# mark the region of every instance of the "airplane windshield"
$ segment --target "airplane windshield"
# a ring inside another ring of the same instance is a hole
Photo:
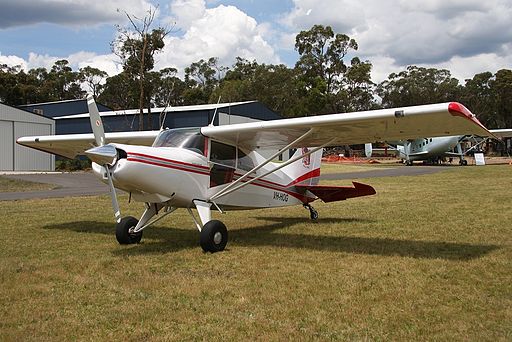
[[[200,132],[200,128],[195,128],[191,129],[172,129],[163,131],[158,135],[153,144],[153,147],[173,147],[184,148],[198,153],[204,155],[205,149],[205,138]]]

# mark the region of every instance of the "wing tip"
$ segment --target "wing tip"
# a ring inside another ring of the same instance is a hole
[[[450,102],[448,105],[448,109],[449,113],[453,116],[458,116],[466,119],[471,121],[478,126],[484,130],[488,136],[494,136],[478,119],[475,114],[474,114],[466,107],[462,104],[458,102]]]

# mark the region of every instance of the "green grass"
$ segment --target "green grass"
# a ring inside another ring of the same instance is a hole
[[[0,192],[13,192],[30,191],[47,190],[51,189],[55,187],[54,185],[41,183],[32,182],[16,179],[11,178],[3,176],[0,176]]]
[[[509,206],[512,185],[510,166],[451,168],[433,175],[374,179],[365,181],[376,188],[378,195],[329,204],[317,203],[321,218],[318,223],[309,222],[307,211],[300,207],[214,214],[231,229],[227,252],[204,255],[198,245],[198,236],[185,210],[178,211],[145,232],[142,245],[119,246],[115,240],[110,200],[107,196],[9,202],[0,202],[2,245],[0,249],[0,340],[38,341],[43,340],[125,340],[129,341],[156,340],[435,340],[508,341],[512,339],[512,213]],[[123,195],[122,214],[140,216],[141,204],[127,204]]]

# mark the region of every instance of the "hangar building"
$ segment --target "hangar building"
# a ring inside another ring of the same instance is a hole
[[[55,134],[55,122],[53,119],[29,112],[0,103],[0,171],[25,171],[29,170],[54,171],[54,156],[44,152],[40,152],[33,149],[16,144],[16,139],[22,136],[41,135],[48,135]]]
[[[191,127],[199,127],[208,125],[214,117],[216,107],[217,113],[214,120],[214,125],[220,125],[255,121],[281,119],[280,115],[272,111],[262,104],[256,101],[213,104],[159,108],[151,108],[151,125],[148,125],[149,117],[145,108],[144,130],[156,130],[160,127],[159,122],[165,118],[164,127],[172,128]],[[76,100],[53,102],[39,104],[23,105],[19,107],[29,111],[35,112],[54,119],[56,124],[56,134],[75,134],[92,132],[90,124],[86,100]],[[98,109],[102,118],[106,132],[133,131],[139,130],[139,109],[113,111],[105,106],[98,104]]]

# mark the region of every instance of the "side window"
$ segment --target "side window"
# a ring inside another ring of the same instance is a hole
[[[210,161],[219,164],[227,166],[234,168],[236,160],[236,147],[228,145],[213,141],[211,141]]]
[[[249,171],[254,168],[254,164],[250,157],[249,157],[243,152],[239,149],[238,150],[238,162],[237,167],[242,170]]]

